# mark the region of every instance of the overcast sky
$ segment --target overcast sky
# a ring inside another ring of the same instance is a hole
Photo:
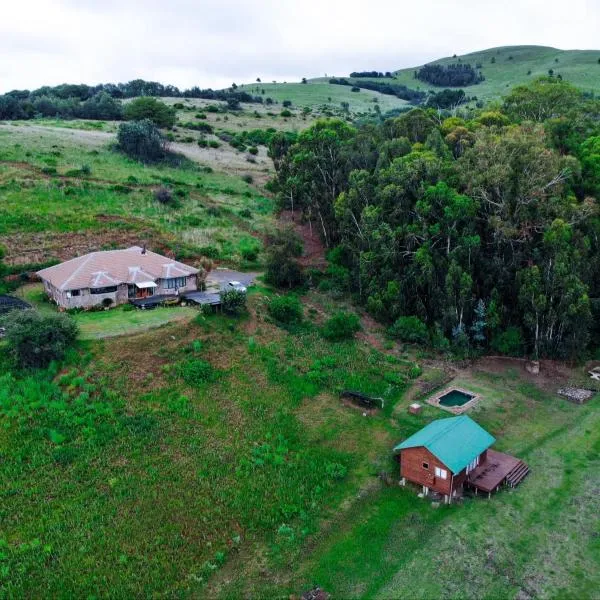
[[[347,75],[350,70],[390,70],[417,65],[436,58],[503,45],[536,44],[568,49],[592,49],[600,47],[600,0],[193,0],[27,0],[19,2],[2,0],[0,27],[0,92],[25,88],[32,89],[45,84],[117,82],[140,78],[187,87],[194,85],[217,88],[256,80],[298,81],[302,76]]]

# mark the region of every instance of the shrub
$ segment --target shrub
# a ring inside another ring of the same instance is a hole
[[[247,183],[248,184],[252,184],[254,180],[253,179],[252,175],[248,174],[242,176],[243,181]]]
[[[222,309],[227,313],[236,315],[245,312],[247,309],[246,302],[247,304],[247,293],[239,290],[232,289],[230,290],[224,290],[220,293]]]
[[[491,341],[491,348],[495,351],[505,355],[516,356],[522,356],[524,352],[524,340],[522,330],[518,327],[511,326],[494,336]]]
[[[166,156],[167,152],[167,143],[165,139],[152,121],[148,119],[120,124],[117,136],[119,149],[132,158],[146,162],[158,161]]]
[[[281,111],[280,115],[283,117],[290,117],[292,116],[292,112],[290,110],[286,109],[285,109]]]
[[[204,113],[196,113],[195,117],[202,120],[207,119],[207,115]]]
[[[253,155],[257,155],[258,153],[258,148],[254,146],[252,146],[248,148],[248,152]]]
[[[339,311],[326,321],[322,329],[322,335],[327,339],[333,341],[338,341],[352,339],[360,329],[360,318],[354,313]]]
[[[213,381],[218,378],[218,373],[210,363],[201,359],[195,358],[190,358],[190,359],[177,363],[174,370],[177,377],[183,380],[187,385],[199,385]]]
[[[428,338],[428,331],[425,323],[415,316],[400,316],[388,330],[390,335],[405,342],[421,344],[427,342]]]
[[[247,238],[242,238],[239,245],[240,253],[243,259],[251,262],[256,261],[261,248],[260,242],[254,238],[251,237]]]
[[[172,206],[176,204],[176,200],[172,192],[169,188],[164,187],[160,187],[154,191],[154,198],[161,204],[169,206]]]
[[[139,97],[125,105],[124,114],[126,120],[135,120],[150,119],[156,126],[170,128],[175,124],[176,118],[176,112],[174,108],[168,106],[163,102],[152,97]]]
[[[298,323],[302,321],[303,315],[303,307],[298,297],[294,295],[286,295],[272,298],[268,306],[268,311],[275,321],[286,324]]]
[[[220,146],[219,142],[218,142],[215,140],[210,140],[208,143],[211,148],[219,148]]]
[[[64,356],[66,351],[75,341],[78,331],[76,323],[68,316],[64,314],[51,314],[45,315],[33,310],[25,310],[23,311],[12,311],[2,318],[1,323],[6,329],[6,340],[9,352],[20,367],[27,368],[35,368],[46,367],[52,360],[61,360]]]

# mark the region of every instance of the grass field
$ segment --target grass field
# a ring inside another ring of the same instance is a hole
[[[257,83],[240,86],[240,88],[251,93],[257,93],[257,90],[265,89],[265,97],[270,97],[277,101],[281,104],[284,100],[290,100],[294,106],[299,107],[309,106],[315,108],[322,106],[339,107],[342,102],[348,102],[352,113],[363,113],[372,110],[375,98],[383,111],[405,106],[406,102],[393,96],[382,94],[368,90],[362,90],[358,93],[352,92],[349,86],[330,85],[327,81],[311,80],[307,84],[295,83]]]
[[[458,59],[473,66],[481,64],[485,82],[464,88],[469,96],[475,95],[483,101],[499,100],[509,92],[512,87],[529,82],[537,77],[547,76],[550,68],[556,75],[560,74],[564,79],[585,91],[600,92],[600,50],[591,50],[587,51],[573,50],[565,51],[547,47],[535,46],[511,46],[485,50],[455,57],[449,57],[434,61],[430,64],[449,64],[456,63]],[[414,78],[414,71],[420,67],[415,67],[394,72],[398,82],[415,89],[440,91],[436,88]]]
[[[241,254],[244,247],[261,246],[260,238],[265,227],[272,220],[272,201],[242,179],[223,172],[209,172],[201,165],[190,161],[182,167],[166,166],[144,166],[109,149],[110,133],[54,128],[32,125],[0,125],[0,243],[7,248],[7,263],[12,264],[38,264],[54,258],[64,259],[94,249],[115,247],[142,242],[158,250],[170,248],[181,257],[199,255],[209,248],[212,256],[238,265],[244,263]],[[179,199],[176,207],[164,207],[153,198],[153,190],[162,185],[170,187]],[[89,167],[89,175],[80,172],[83,165]]]

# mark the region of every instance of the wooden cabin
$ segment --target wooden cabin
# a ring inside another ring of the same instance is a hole
[[[462,495],[463,487],[467,485],[478,491],[490,493],[506,483],[514,487],[525,477],[529,470],[519,459],[496,451],[490,448],[496,439],[468,416],[464,415],[434,421],[395,447],[394,451],[400,464],[400,472],[403,483],[409,481],[422,487],[425,496],[432,490],[444,496],[444,500],[449,503],[453,497]]]

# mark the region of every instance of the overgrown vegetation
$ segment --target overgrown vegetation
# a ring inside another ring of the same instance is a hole
[[[417,109],[376,126],[371,124],[354,128],[339,120],[319,121],[303,133],[276,163],[278,175],[274,185],[281,207],[302,212],[315,226],[328,248],[339,247],[337,275],[377,319],[390,324],[402,316],[414,316],[426,323],[431,340],[441,348],[450,343],[458,354],[484,348],[512,326],[523,331],[525,351],[532,356],[575,357],[598,347],[596,318],[589,298],[597,297],[600,265],[597,258],[597,202],[590,196],[598,191],[598,173],[596,167],[595,140],[600,132],[600,105],[563,81],[547,78],[510,93],[499,113],[472,114],[469,118],[448,117],[440,123],[433,112]]]

